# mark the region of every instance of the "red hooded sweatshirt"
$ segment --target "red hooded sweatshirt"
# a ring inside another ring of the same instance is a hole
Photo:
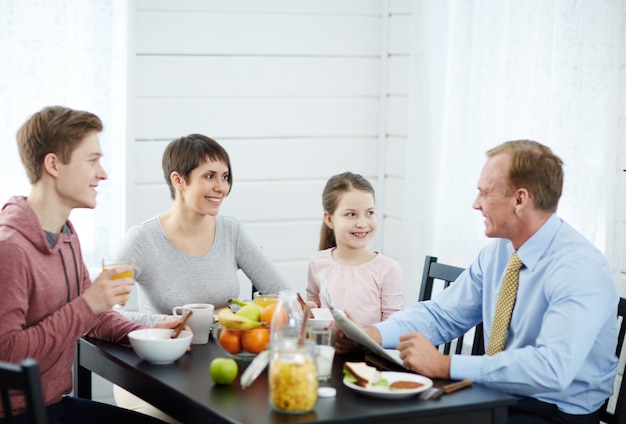
[[[17,364],[27,358],[34,358],[39,363],[41,375],[44,400],[47,405],[60,401],[62,396],[72,391],[72,365],[77,341],[83,334],[114,342],[128,343],[127,332],[146,326],[129,321],[117,312],[109,311],[96,316],[80,295],[91,283],[88,271],[83,261],[79,241],[72,224],[68,220],[54,247],[50,247],[38,219],[24,197],[11,197],[0,212],[0,360]],[[21,394],[13,394],[11,399],[15,414],[24,412],[25,400]]]

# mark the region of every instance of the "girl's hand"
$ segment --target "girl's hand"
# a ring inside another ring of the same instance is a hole
[[[337,353],[341,354],[358,351],[362,351],[366,348],[358,343],[350,339],[333,323],[337,330],[337,334],[335,348]],[[378,329],[372,325],[368,327],[362,327],[363,331],[367,334],[379,345],[382,343],[382,338]],[[344,310],[344,312],[348,318],[361,328],[361,326],[354,318],[348,310]]]

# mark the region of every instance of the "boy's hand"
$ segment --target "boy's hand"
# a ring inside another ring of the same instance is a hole
[[[133,269],[130,267],[120,266],[104,272],[83,292],[82,296],[96,315],[100,314],[111,309],[114,305],[124,303],[128,300],[129,295],[131,288],[135,283],[134,278],[125,277],[112,279],[116,275],[129,270],[125,268]]]

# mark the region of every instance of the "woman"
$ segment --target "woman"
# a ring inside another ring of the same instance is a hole
[[[239,297],[238,269],[242,270],[258,290],[276,292],[291,287],[260,249],[245,232],[243,227],[235,218],[218,215],[220,206],[232,189],[232,176],[230,160],[227,151],[213,139],[199,134],[193,134],[171,141],[163,153],[162,166],[165,179],[169,187],[173,203],[170,209],[144,222],[129,229],[115,256],[133,259],[139,311],[119,311],[137,322],[150,323],[165,320],[175,306],[191,303],[212,303],[216,309],[227,307],[228,299]],[[115,387],[117,405],[129,407],[172,422],[171,418],[144,407],[135,407],[124,400],[130,396],[120,396],[122,389]]]

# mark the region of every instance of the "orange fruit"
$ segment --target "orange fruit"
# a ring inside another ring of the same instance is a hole
[[[248,352],[253,354],[257,354],[266,349],[269,343],[270,339],[270,333],[269,328],[263,327],[255,327],[257,328],[250,329],[243,332],[241,339],[241,343],[244,349]]]
[[[242,340],[242,335],[243,331],[239,330],[235,330],[223,328],[220,333],[218,341],[220,345],[223,349],[229,353],[234,354],[240,353],[243,349]]]
[[[271,320],[270,320],[272,324],[275,328],[280,328],[286,325],[288,321],[288,316],[286,310],[282,308],[276,309],[273,312]]]
[[[265,306],[261,313],[259,321],[267,323],[271,323],[272,318],[275,311],[278,305],[277,303],[274,303],[267,306]]]

